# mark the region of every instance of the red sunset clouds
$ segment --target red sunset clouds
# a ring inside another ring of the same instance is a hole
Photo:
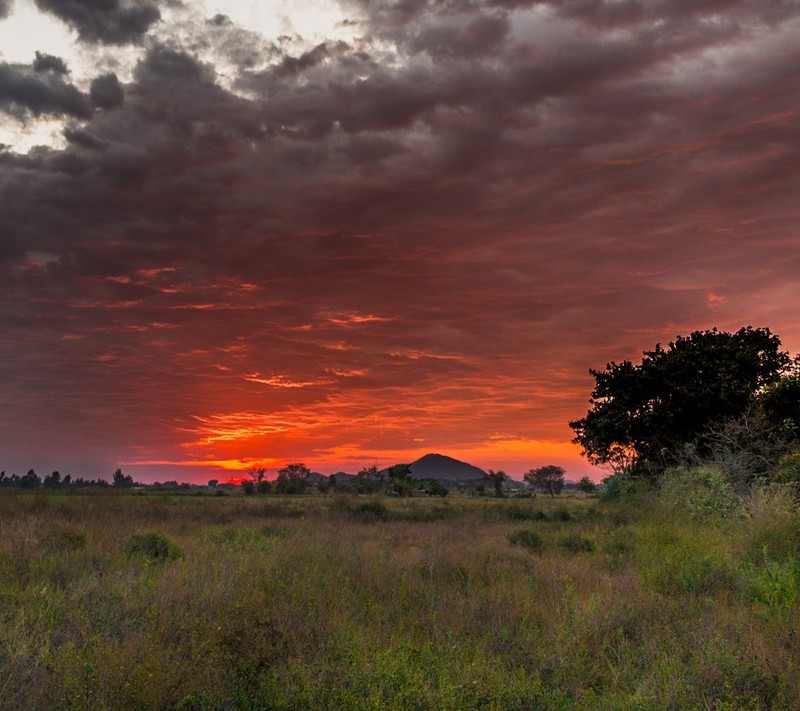
[[[138,47],[139,57],[129,80],[104,72],[83,88],[51,58],[36,66],[0,61],[0,120],[30,125],[45,118],[63,120],[65,145],[0,151],[0,469],[108,476],[118,464],[141,479],[212,478],[215,468],[302,461],[323,472],[409,460],[432,450],[518,475],[534,465],[563,464],[571,478],[587,473],[566,422],[584,415],[591,386],[588,371],[701,327],[769,326],[793,354],[800,350],[797,304],[800,292],[800,3],[783,1],[582,0],[551,2],[488,0],[340,2],[353,36],[307,47],[260,35],[226,18],[187,13],[174,27],[155,2],[105,25],[50,0],[38,6],[71,26],[87,46]]]

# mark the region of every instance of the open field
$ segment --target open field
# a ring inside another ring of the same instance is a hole
[[[340,496],[262,497],[96,493],[23,493],[0,492],[0,708],[34,709],[795,709],[800,700],[800,519],[784,497],[761,493],[748,498],[744,511],[724,519],[697,521],[651,497],[613,503],[578,497],[404,499]]]

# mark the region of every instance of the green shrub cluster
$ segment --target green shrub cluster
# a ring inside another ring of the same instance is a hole
[[[125,547],[126,553],[130,556],[141,556],[151,563],[172,560],[179,557],[180,553],[176,545],[162,534],[155,532],[133,534],[129,539]]]

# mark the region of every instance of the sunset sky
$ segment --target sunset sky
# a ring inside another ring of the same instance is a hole
[[[402,462],[434,451],[518,476],[531,467],[560,463],[571,478],[604,476],[581,459],[567,422],[585,415],[596,369],[698,329],[769,326],[793,356],[800,349],[800,2],[793,0],[144,0],[0,0],[0,398],[0,470],[108,477],[118,465],[141,481],[219,479],[256,463],[275,470],[298,460],[323,473]]]

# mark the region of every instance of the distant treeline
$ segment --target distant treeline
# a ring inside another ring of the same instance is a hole
[[[69,473],[62,477],[58,470],[42,478],[31,468],[27,473],[21,476],[15,473],[7,475],[5,471],[0,471],[0,487],[27,489],[36,489],[42,487],[46,489],[99,488],[130,488],[144,485],[134,481],[130,475],[124,475],[120,468],[114,472],[111,482],[103,478],[91,479],[80,477],[73,478]]]

